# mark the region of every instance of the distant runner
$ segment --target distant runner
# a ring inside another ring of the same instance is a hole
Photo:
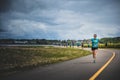
[[[83,50],[84,45],[83,41],[81,45],[81,46]]]
[[[96,55],[98,48],[99,39],[97,39],[97,34],[94,34],[93,37],[95,37],[91,39],[92,44],[92,48],[93,58],[94,59],[93,61],[95,64],[96,60]]]

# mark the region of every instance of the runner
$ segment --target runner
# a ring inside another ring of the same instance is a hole
[[[96,55],[98,48],[99,39],[97,39],[97,34],[93,34],[95,35],[92,37],[95,37],[91,39],[92,44],[92,48],[93,58],[94,59],[93,62],[94,64],[96,61]]]
[[[83,50],[84,45],[83,41],[81,45],[81,46]]]

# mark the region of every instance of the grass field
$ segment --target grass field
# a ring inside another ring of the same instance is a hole
[[[120,49],[120,43],[108,43],[106,47],[105,44],[99,43],[99,48],[113,48]],[[88,47],[88,44],[84,44],[84,47]],[[90,48],[92,46],[90,43]]]
[[[15,72],[18,71],[34,68],[38,66],[42,66],[48,64],[50,64],[63,61],[72,59],[84,56],[91,54],[89,51],[85,51],[80,49],[70,48],[61,48],[45,46],[41,46],[37,47],[39,46],[34,47],[30,46],[31,47],[27,46],[23,46],[25,47],[0,47],[0,73],[1,77],[3,75],[8,75],[10,72],[10,74]]]

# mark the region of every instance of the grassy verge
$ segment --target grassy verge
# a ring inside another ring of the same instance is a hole
[[[91,53],[89,51],[85,51],[80,49],[68,48],[59,48],[43,46],[41,47],[42,46],[36,47],[29,47],[25,46],[27,47],[0,47],[0,76],[7,75],[10,73],[10,74],[14,72],[28,69],[37,67],[38,66],[42,66],[48,64],[50,64],[63,61],[72,59],[88,55]]]
[[[106,47],[105,44],[103,44],[99,43],[99,48],[109,48],[120,49],[120,43],[108,43]],[[88,44],[84,44],[84,47],[88,47]],[[93,44],[90,44],[90,48],[92,45]]]

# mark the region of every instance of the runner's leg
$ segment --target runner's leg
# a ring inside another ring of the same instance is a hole
[[[93,60],[94,58],[93,62],[95,63],[96,59],[96,50],[93,50]]]
[[[95,50],[92,50],[93,56],[94,59],[95,57]]]

